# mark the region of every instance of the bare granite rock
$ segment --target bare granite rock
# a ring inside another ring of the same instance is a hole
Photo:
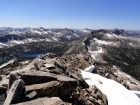
[[[19,101],[23,91],[24,87],[24,81],[20,79],[15,81],[14,82],[11,87],[9,91],[5,101],[4,104],[4,105],[17,104]]]

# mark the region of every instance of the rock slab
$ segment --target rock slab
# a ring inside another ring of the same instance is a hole
[[[48,97],[44,98],[40,98],[30,101],[22,103],[16,104],[17,105],[64,105],[63,101],[59,98],[58,97],[46,98]]]
[[[17,104],[20,100],[20,98],[22,94],[24,88],[24,84],[25,84],[23,80],[19,79],[19,80],[14,81],[9,91],[6,99],[4,105]]]

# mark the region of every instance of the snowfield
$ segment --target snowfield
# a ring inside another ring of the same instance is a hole
[[[134,93],[140,98],[140,91],[131,91]]]
[[[88,51],[93,59],[96,60],[98,60],[100,58],[100,54],[104,53],[103,49],[101,47],[97,47],[97,50],[95,51],[94,52],[90,46],[88,49]]]
[[[95,66],[93,65],[89,67],[84,70],[86,72],[92,72],[95,68]]]
[[[103,40],[99,40],[96,38],[92,39],[97,43],[99,44],[103,44],[108,45],[114,43],[112,42],[108,42]]]
[[[107,97],[108,101],[108,105],[140,105],[140,100],[138,96],[136,94],[129,90],[124,87],[124,86],[117,82],[113,80],[109,79],[108,79],[97,74],[90,73],[91,71],[90,69],[94,67],[91,67],[93,66],[89,67],[85,70],[87,71],[82,71],[81,74],[82,76],[85,80],[90,86],[94,85],[102,91]]]
[[[108,38],[112,38],[119,37],[115,34],[107,34],[109,33],[105,34]]]

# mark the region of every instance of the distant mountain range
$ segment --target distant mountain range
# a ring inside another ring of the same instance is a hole
[[[10,94],[14,94],[21,99],[20,100],[18,105],[23,105],[19,103],[20,102],[28,102],[23,104],[37,103],[36,99],[37,100],[43,97],[52,97],[52,95],[57,98],[61,97],[61,102],[65,101],[69,103],[67,104],[86,105],[140,105],[140,53],[140,38],[139,38],[130,32],[119,29],[109,30],[102,29],[98,30],[92,30],[91,32],[87,29],[82,30],[70,29],[53,29],[49,30],[41,28],[35,29],[29,29],[24,30],[22,34],[10,34],[12,37],[9,42],[15,41],[19,42],[20,40],[13,38],[13,35],[25,38],[20,41],[26,40],[25,39],[36,40],[37,42],[32,42],[32,43],[16,45],[11,47],[6,47],[0,49],[0,56],[2,63],[7,59],[13,59],[1,65],[0,66],[0,99],[4,98],[0,102],[1,103],[7,102],[7,100],[12,99]],[[23,54],[39,53],[40,52],[48,53],[44,55],[40,55],[37,59],[32,60],[26,57],[20,56]],[[47,37],[45,37],[49,35],[53,39],[54,36],[58,40],[52,40]],[[17,91],[24,89],[19,95],[16,95]],[[25,85],[20,86],[20,81],[24,81]],[[6,100],[5,99],[5,95],[8,89],[10,90],[8,93]],[[35,39],[47,39],[43,41],[39,41]],[[23,89],[14,88],[18,86]],[[8,36],[3,34],[1,37]],[[43,101],[42,100],[37,102],[39,103]],[[12,90],[17,89],[16,92]],[[21,97],[18,96],[21,94]],[[53,95],[53,91],[55,91]],[[6,43],[7,46],[9,45]],[[43,33],[46,32],[46,34]]]
[[[38,28],[15,28],[5,27],[1,27],[0,30],[0,47],[8,46],[12,46],[18,44],[23,44],[33,42],[48,41],[52,42],[52,41],[69,40],[70,40],[80,37],[84,36],[91,32],[93,30],[87,29],[67,29],[69,28],[61,29],[46,29],[42,27]]]
[[[71,40],[85,36],[89,34],[94,30],[90,29],[70,29],[66,28],[62,29],[61,28],[55,29],[47,29],[42,27],[36,28],[18,28],[4,27],[0,27],[0,48],[13,46],[13,45],[29,43],[33,42],[37,42],[44,41],[51,42],[62,41]],[[112,33],[119,36],[131,36],[140,37],[140,31],[125,31],[121,29],[106,30],[102,29],[101,28],[100,32]],[[97,33],[99,31],[98,29]]]
[[[136,30],[129,30],[127,31],[130,36],[139,37],[140,37],[140,31]]]

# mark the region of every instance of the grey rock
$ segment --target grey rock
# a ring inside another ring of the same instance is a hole
[[[0,105],[3,105],[5,100],[5,94],[1,94],[3,95],[0,95]]]
[[[53,81],[45,83],[39,84],[35,84],[26,86],[25,89],[27,94],[33,91],[34,91],[38,93],[34,96],[37,97],[42,97],[46,96],[51,97],[56,97],[61,96],[70,95],[71,92],[76,88],[77,84],[76,80],[74,81],[73,79],[69,78],[64,78],[63,76],[63,79],[61,78],[58,79],[58,81]]]
[[[7,90],[8,86],[9,80],[8,78],[4,78],[4,79],[0,81],[0,94],[5,94]]]
[[[41,66],[40,71],[48,72],[49,71],[45,68],[47,67],[42,67]]]
[[[47,69],[55,68],[55,65],[53,64],[44,64],[44,65],[46,68]]]
[[[140,98],[140,94],[136,93],[135,94]]]
[[[57,61],[56,62],[55,60],[54,65],[60,69],[65,72],[66,68],[63,64]]]
[[[6,77],[6,75],[0,75],[0,81]]]
[[[24,73],[23,73],[20,78],[23,80],[24,80],[25,84],[27,85],[36,84],[48,82],[53,81],[58,79],[54,76],[57,76],[55,74],[51,74],[46,72],[38,71],[29,71]]]
[[[11,63],[12,65],[15,61],[16,60],[12,60],[8,61],[8,62],[1,65],[0,66],[0,70],[7,67],[7,66],[11,66]]]
[[[9,89],[10,89],[14,81],[20,79],[20,78],[22,74],[23,73],[27,71],[13,71],[15,72],[11,72],[9,78],[8,90]]]
[[[30,97],[32,95],[34,95],[34,97],[46,97],[44,96],[51,97],[56,97],[62,95],[60,90],[61,86],[60,88],[60,83],[57,81],[53,81],[49,82],[40,84],[37,84],[29,85],[25,87],[26,93],[35,92],[37,93],[35,94],[32,93],[31,95],[30,93]],[[28,96],[29,96],[29,95],[26,95]]]
[[[24,81],[20,79],[15,81],[14,81],[8,93],[8,94],[4,103],[4,105],[17,104],[19,101],[23,91],[24,87]]]
[[[75,85],[76,84],[77,86],[77,81],[76,80],[65,76],[55,74],[51,73],[44,72],[40,71],[29,71],[24,73],[23,73],[20,78],[23,80],[25,80],[23,81],[27,84],[25,85],[36,84],[43,83],[57,80],[58,81],[64,82],[69,81],[73,82],[74,84],[72,85]]]
[[[62,75],[65,75],[62,70],[56,67],[56,68],[49,70],[50,74],[51,73]]]
[[[0,86],[0,95],[3,94],[5,94],[7,90],[7,88],[2,86]]]
[[[66,72],[68,76],[73,78],[76,79],[79,83],[79,85],[83,87],[88,88],[89,86],[84,80],[82,76],[78,71],[78,70],[74,68],[68,67],[66,71]]]
[[[97,86],[92,86],[94,87],[90,87],[86,89],[79,87],[78,87],[73,91],[72,96],[77,102],[76,104],[79,105],[108,105],[107,98],[103,93],[102,94],[100,90],[95,87]]]
[[[26,95],[26,98],[30,100],[31,99],[35,98],[37,96],[37,92],[36,91],[32,91],[32,92]],[[27,89],[26,88],[26,90],[27,90]]]
[[[53,58],[57,56],[56,55],[52,53],[46,53],[48,54],[40,55],[39,58],[45,60],[49,58]]]
[[[49,98],[45,97],[46,98],[39,98],[31,101],[15,104],[18,105],[64,105],[63,101],[59,98],[57,97],[53,97]]]

